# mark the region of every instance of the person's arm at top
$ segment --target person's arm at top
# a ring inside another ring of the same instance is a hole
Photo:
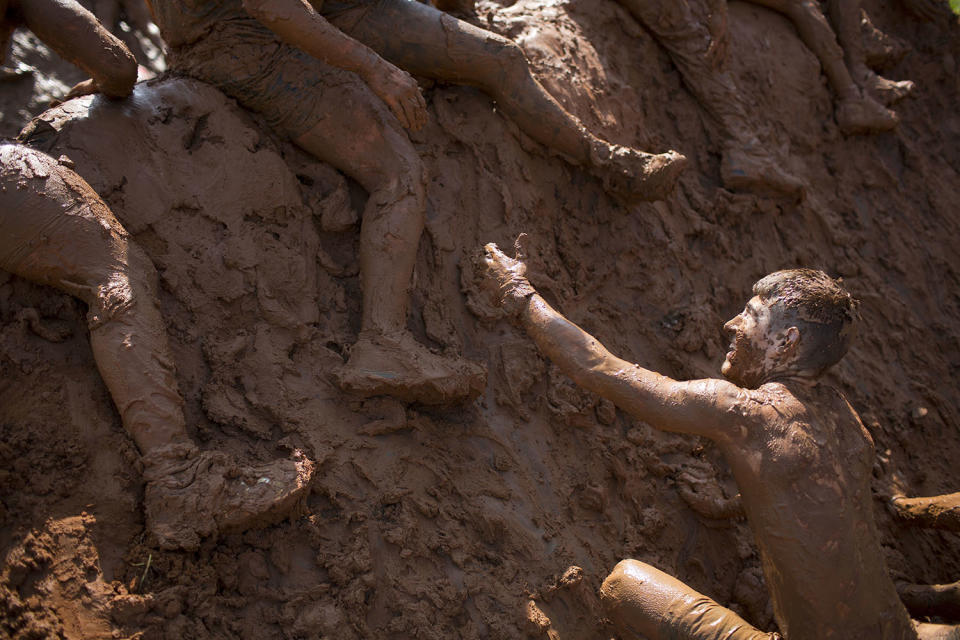
[[[125,45],[102,26],[93,15],[74,0],[20,0],[16,4],[25,26],[60,56],[84,70],[91,77],[91,81],[81,83],[71,91],[68,97],[99,91],[110,97],[121,98],[130,95],[137,78],[137,62]]]
[[[248,13],[273,32],[285,42],[332,66],[356,73],[365,81],[372,91],[380,97],[404,126],[411,129],[419,129],[426,121],[426,104],[414,79],[408,74],[382,58],[369,48],[345,34],[317,13],[306,0],[243,0],[243,6]]]
[[[593,337],[555,311],[542,297],[535,293],[524,276],[523,261],[509,258],[497,249],[496,245],[486,245],[486,262],[489,270],[500,286],[501,302],[508,310],[518,314],[522,325],[544,353],[579,385],[612,401],[623,410],[661,430],[699,435],[717,440],[732,436],[738,426],[742,426],[747,404],[745,392],[731,383],[717,379],[677,381],[616,357]]]

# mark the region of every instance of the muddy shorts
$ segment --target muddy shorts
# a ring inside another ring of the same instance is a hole
[[[294,141],[315,127],[342,96],[346,99],[362,99],[359,95],[372,96],[363,80],[355,74],[329,65],[296,48],[280,42],[270,31],[252,20],[224,21],[216,25],[206,37],[194,43],[174,49],[170,56],[169,65],[172,70],[195,78],[213,85],[248,109],[261,115],[275,131]],[[340,104],[339,108],[351,108]]]

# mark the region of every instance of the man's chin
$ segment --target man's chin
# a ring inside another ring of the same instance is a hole
[[[730,379],[730,373],[733,367],[733,366],[728,358],[724,360],[721,366],[720,372],[723,377]]]

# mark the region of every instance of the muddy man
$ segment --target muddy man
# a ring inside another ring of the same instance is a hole
[[[836,282],[820,271],[801,269],[775,272],[757,282],[743,312],[724,325],[732,343],[720,371],[726,379],[677,381],[616,357],[591,336],[556,312],[528,283],[523,258],[511,259],[492,245],[486,245],[486,261],[490,282],[497,287],[500,303],[515,316],[544,353],[580,385],[616,403],[624,411],[660,430],[704,436],[716,442],[729,464],[741,491],[744,510],[758,545],[779,628],[787,640],[907,640],[960,637],[957,628],[913,622],[901,602],[885,564],[874,519],[870,485],[874,456],[873,442],[854,410],[839,391],[819,381],[822,374],[845,355],[859,318],[857,302]],[[622,560],[602,585],[601,599],[623,638],[714,640],[777,638],[778,634],[761,632],[729,610],[672,577],[638,560]]]
[[[128,433],[140,450],[146,484],[144,499],[147,530],[162,548],[196,549],[201,538],[244,529],[285,517],[308,490],[314,465],[299,454],[261,466],[243,466],[220,452],[198,450],[188,434],[164,325],[158,308],[155,270],[147,255],[134,243],[103,200],[78,174],[49,156],[18,144],[0,144],[0,268],[36,283],[55,287],[87,303],[92,354]],[[30,29],[56,51],[91,74],[93,79],[77,86],[76,92],[102,91],[115,99],[131,94],[138,68],[130,52],[74,0],[0,0],[4,17]]]
[[[411,279],[425,216],[426,174],[420,158],[403,129],[417,130],[427,121],[426,105],[415,79],[407,72],[479,86],[493,94],[501,108],[532,137],[599,175],[610,190],[629,198],[660,199],[671,190],[686,158],[673,152],[653,155],[607,143],[592,135],[539,85],[516,44],[412,0],[296,0],[151,0],[155,19],[170,49],[169,68],[210,83],[264,117],[273,128],[305,150],[355,179],[369,194],[360,232],[360,266],[363,289],[363,310],[360,335],[340,376],[341,388],[363,395],[389,394],[410,402],[447,403],[479,394],[486,381],[478,366],[435,356],[415,340],[406,328]]]

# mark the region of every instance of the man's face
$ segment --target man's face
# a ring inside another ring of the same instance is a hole
[[[770,306],[755,295],[747,304],[743,311],[724,325],[724,330],[731,338],[730,346],[721,370],[722,375],[732,382],[742,387],[753,388],[760,386],[774,369],[777,362],[776,355],[776,343],[773,335],[772,316]]]

